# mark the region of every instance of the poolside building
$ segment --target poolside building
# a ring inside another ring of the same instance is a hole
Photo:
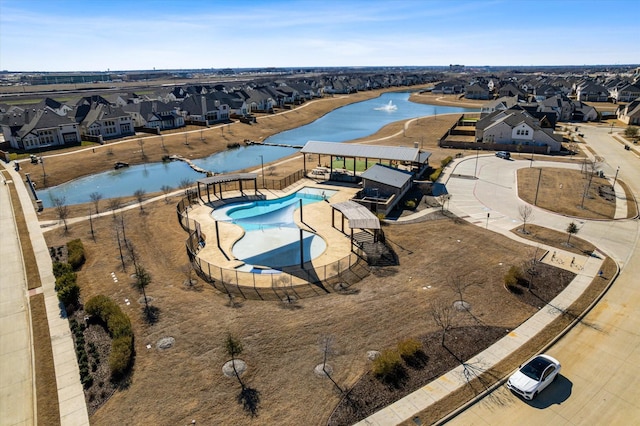
[[[361,183],[363,188],[353,200],[380,214],[388,215],[411,187],[413,183],[413,177],[421,175],[429,166],[428,160],[432,153],[420,150],[417,144],[412,148],[404,147],[314,141],[310,141],[300,150],[304,155],[304,174],[312,178],[355,183]],[[312,161],[318,165],[311,169],[307,169],[307,160]],[[330,161],[322,162],[328,156]]]

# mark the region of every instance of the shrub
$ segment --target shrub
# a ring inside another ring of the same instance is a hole
[[[399,342],[397,347],[399,354],[402,358],[409,358],[415,356],[420,349],[421,351],[422,345],[418,340],[411,338]]]
[[[122,336],[112,341],[112,349],[109,358],[109,366],[113,377],[120,377],[127,371],[132,359],[132,351],[133,341],[132,336]]]
[[[441,161],[441,168],[443,168],[447,166],[453,159],[450,155],[442,160]]]
[[[438,168],[429,176],[429,180],[433,182],[437,181],[443,170],[441,169],[443,168]]]
[[[520,268],[516,266],[511,266],[507,273],[506,273],[504,277],[504,281],[505,285],[509,288],[512,286],[514,286],[523,280],[524,280],[523,274]]]
[[[85,310],[89,315],[96,316],[105,324],[109,333],[112,338],[112,347],[108,362],[110,367],[112,376],[117,378],[125,374],[131,364],[133,353],[133,334],[130,319],[113,300],[103,295],[99,295],[90,299],[85,306]]]
[[[73,268],[72,267],[69,263],[55,262],[53,264],[53,272],[55,277],[57,278],[68,273],[72,273],[73,272]]]
[[[82,243],[80,239],[75,239],[67,243],[68,255],[68,262],[74,270],[78,270],[85,262],[85,257],[84,248]]]
[[[416,201],[414,200],[407,200],[405,203],[405,207],[412,210],[416,208]]]
[[[399,352],[395,350],[388,349],[383,351],[373,362],[373,366],[372,370],[375,376],[382,380],[390,383],[394,383],[398,381],[401,375],[402,370],[401,359]]]
[[[56,279],[55,287],[59,300],[66,306],[64,307],[74,306],[78,303],[80,294],[80,289],[76,281],[76,274],[73,272],[67,272]]]

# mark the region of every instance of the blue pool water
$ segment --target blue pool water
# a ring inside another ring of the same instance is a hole
[[[216,220],[230,222],[242,227],[245,231],[244,236],[234,244],[232,251],[235,257],[249,265],[257,265],[265,267],[276,268],[298,264],[300,260],[300,229],[294,221],[294,215],[301,202],[303,206],[330,198],[336,191],[305,187],[297,192],[288,196],[272,200],[263,200],[245,203],[236,203],[214,210],[212,215]],[[302,233],[304,262],[310,261],[320,255],[326,248],[326,243],[322,238],[304,229]]]
[[[276,144],[303,145],[310,140],[342,142],[367,136],[374,133],[387,124],[404,119],[440,114],[472,112],[477,110],[461,108],[427,105],[409,102],[409,92],[384,93],[378,98],[343,106],[329,113],[309,124],[271,136],[264,141]],[[184,178],[194,181],[204,176],[192,170],[183,162],[171,162],[140,165],[102,173],[78,179],[58,186],[37,191],[45,207],[53,207],[52,197],[64,197],[67,204],[76,204],[90,202],[90,193],[99,192],[105,198],[130,196],[140,188],[148,193],[157,192],[165,185],[176,188]],[[253,167],[283,158],[297,152],[295,148],[254,145],[217,153],[205,158],[192,160],[195,164],[205,169],[220,173],[226,173]],[[398,108],[386,111],[383,107],[390,102]]]

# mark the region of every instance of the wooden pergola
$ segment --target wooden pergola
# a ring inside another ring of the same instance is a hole
[[[354,233],[354,229],[365,229],[374,231],[374,242],[377,242],[382,232],[379,219],[365,206],[351,200],[339,203],[331,204],[332,210],[332,228],[340,229],[342,233],[346,234],[345,229],[345,218],[347,219],[350,230],[350,235],[351,243],[353,246]],[[341,221],[340,228],[336,228],[334,211],[338,210],[341,214]]]
[[[205,178],[197,180],[197,186],[198,196],[204,203],[202,187],[203,185],[206,190],[207,199],[206,202],[211,203],[211,193],[210,188],[213,187],[213,195],[220,200],[223,200],[222,192],[223,194],[222,185],[231,182],[239,182],[239,190],[243,196],[244,195],[243,182],[249,181],[253,181],[253,189],[256,195],[258,194],[257,181],[257,173],[237,173],[235,174],[224,174]],[[218,191],[215,190],[217,186]]]

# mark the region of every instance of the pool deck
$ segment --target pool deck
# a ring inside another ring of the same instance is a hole
[[[314,233],[320,236],[325,240],[327,247],[325,251],[310,262],[313,268],[319,272],[324,267],[348,256],[351,252],[350,232],[345,218],[345,230],[346,234],[340,231],[342,218],[339,212],[334,212],[336,228],[332,226],[332,211],[331,204],[346,201],[352,198],[359,188],[353,187],[340,187],[332,185],[323,185],[309,179],[303,179],[285,190],[259,190],[269,200],[283,197],[291,194],[305,187],[314,187],[327,190],[338,191],[326,202],[318,202],[303,206],[303,224],[300,220],[300,213],[298,208],[294,214],[295,223],[303,229]],[[202,202],[198,205],[193,205],[189,210],[189,219],[196,220],[200,225],[206,240],[206,245],[198,254],[199,258],[208,263],[230,271],[244,265],[242,261],[235,259],[232,252],[233,245],[244,235],[244,231],[240,226],[225,222],[218,222],[220,248],[217,243],[215,222],[211,215],[213,208]],[[256,274],[246,273],[254,276],[251,285],[258,287],[270,287],[274,284],[272,274]],[[234,198],[242,195],[238,190],[224,193],[225,198]],[[255,276],[265,275],[262,279],[255,279]],[[304,269],[309,269],[307,261]],[[306,283],[302,280],[300,284]]]

